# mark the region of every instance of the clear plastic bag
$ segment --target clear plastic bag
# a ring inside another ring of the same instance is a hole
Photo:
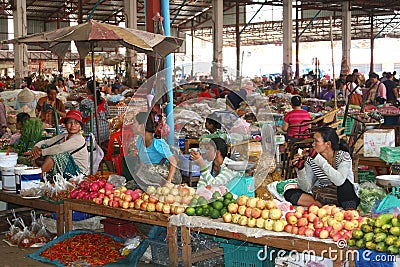
[[[124,245],[120,250],[121,255],[125,256],[132,252],[135,249],[139,246],[142,240],[142,237],[138,235],[132,238],[128,238],[124,243]]]
[[[34,210],[31,210],[31,217],[32,223],[31,221],[30,229],[31,233],[35,235],[40,231],[41,227],[41,226],[38,222],[36,216],[36,214]]]
[[[119,188],[123,186],[125,186],[126,182],[126,178],[122,176],[113,174],[111,175],[110,175],[107,181],[109,183],[113,184],[115,188]]]

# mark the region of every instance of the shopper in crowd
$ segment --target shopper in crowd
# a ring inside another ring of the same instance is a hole
[[[0,103],[0,127],[1,125],[0,132],[0,137],[4,135],[7,131],[7,118],[6,109],[4,104],[1,100]]]
[[[155,114],[152,112],[149,113],[145,112],[139,112],[136,116],[136,120],[133,124],[133,131],[138,137],[136,142],[136,146],[138,150],[138,153],[141,163],[148,165],[155,164],[159,164],[164,161],[167,160],[169,164],[169,170],[168,175],[165,181],[172,182],[176,171],[177,173],[177,161],[166,141],[162,138],[156,138],[155,135],[156,124],[155,119]],[[148,177],[149,179],[152,177]]]
[[[212,98],[212,97],[209,91],[209,87],[207,85],[203,84],[201,85],[199,85],[198,88],[200,91],[198,94],[199,101],[200,100],[206,98]]]
[[[291,99],[291,103],[293,110],[284,115],[284,122],[282,126],[282,130],[286,132],[287,132],[288,139],[298,138],[300,137],[295,135],[303,134],[308,131],[309,127],[309,125],[302,126],[298,126],[301,124],[311,120],[310,114],[305,110],[304,111],[301,107],[301,97],[299,96],[293,96]]]
[[[60,172],[66,178],[71,178],[71,175],[75,175],[78,173],[82,173],[86,174],[89,166],[88,161],[89,157],[85,139],[80,132],[82,128],[82,114],[77,110],[70,110],[61,121],[65,126],[67,132],[56,136],[52,138],[38,142],[31,151],[24,153],[29,159],[34,160],[36,166],[41,167],[43,173],[49,173],[50,177]]]
[[[399,99],[399,94],[397,86],[395,82],[394,81],[394,76],[389,72],[385,75],[387,75],[387,80],[383,82],[386,88],[387,102],[390,103],[395,104],[397,100],[398,97]]]
[[[219,119],[216,114],[217,113],[212,113],[208,115],[205,122],[205,127],[210,133],[214,133],[221,130],[221,122],[220,124]]]
[[[64,105],[61,100],[57,99],[57,92],[58,94],[57,88],[53,83],[49,83],[46,88],[47,96],[43,97],[39,99],[35,110],[37,118],[38,117],[45,123],[54,127],[59,123],[55,121],[54,112],[57,112],[59,118],[63,118],[66,114],[66,110]],[[51,108],[54,107],[55,111]]]
[[[348,101],[350,105],[356,105],[361,106],[362,100],[363,96],[362,98],[363,93],[361,89],[357,85],[354,81],[354,76],[352,75],[347,75],[346,78],[346,82],[344,90],[344,96],[347,104]],[[355,89],[356,89],[352,95],[351,96],[350,93]],[[350,98],[349,99],[349,94],[350,96]]]
[[[352,169],[352,161],[347,144],[344,140],[340,140],[335,129],[327,127],[321,127],[314,135],[314,141],[311,149],[302,150],[302,154],[296,154],[291,163],[296,169],[298,180],[298,189],[288,189],[284,194],[285,199],[295,205],[307,206],[315,203],[319,207],[326,204],[334,204],[339,205],[345,209],[356,209],[360,201],[356,194],[354,184],[354,175]]]
[[[332,99],[333,97],[334,99],[334,89],[330,81],[329,80],[325,88],[321,93],[320,95],[320,99],[323,99],[328,101]]]
[[[96,81],[96,90],[93,86],[93,80],[89,80],[87,84],[86,89],[86,93],[88,97],[82,101],[79,107],[83,117],[83,129],[86,134],[91,133],[90,124],[90,120],[94,121],[93,122],[93,133],[97,142],[101,147],[106,155],[108,148],[108,144],[110,136],[110,128],[107,119],[110,113],[107,101],[101,97],[100,91],[97,87],[98,83]],[[97,108],[95,108],[94,97],[95,92],[97,99]],[[99,134],[98,136],[97,129],[97,123],[99,123]],[[92,117],[90,117],[90,110],[92,113]]]
[[[64,84],[64,80],[62,78],[58,78],[57,84],[57,88],[58,92],[66,92],[68,91],[67,88]]]
[[[289,93],[295,95],[297,95],[299,93],[295,87],[294,81],[290,81],[290,82],[286,87],[284,91],[286,92],[284,93]]]
[[[230,90],[226,98],[226,100],[227,106],[234,110],[237,110],[240,106],[243,101],[246,101],[247,95],[247,93],[245,89],[241,88],[240,90]]]
[[[385,103],[387,97],[385,84],[380,81],[379,80],[379,76],[375,73],[371,73],[370,76],[369,80],[371,85],[368,89],[367,94],[367,103],[370,104],[377,105]]]
[[[66,85],[68,89],[68,91],[70,91],[74,89],[75,88],[76,88],[74,79],[74,75],[73,74],[69,74],[68,80]]]
[[[15,144],[19,140],[22,133],[23,126],[26,121],[30,119],[30,115],[29,114],[25,112],[20,112],[22,113],[18,113],[16,117],[16,126],[17,132],[12,135],[10,140],[10,144]]]
[[[200,179],[198,183],[198,187],[202,186],[211,185],[226,185],[234,178],[239,174],[237,172],[230,169],[226,166],[226,162],[228,151],[228,147],[226,142],[221,138],[213,138],[205,145],[205,149],[204,160],[202,154],[194,149],[190,155],[190,159],[200,166],[201,170],[201,174]],[[212,164],[207,164],[208,161]]]

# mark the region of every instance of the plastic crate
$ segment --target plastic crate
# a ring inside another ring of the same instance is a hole
[[[254,177],[250,176],[246,176],[248,177],[237,177],[232,180],[231,180],[227,186],[230,192],[238,196],[243,195],[245,195],[250,197],[254,197],[255,195]]]
[[[347,116],[346,120],[344,133],[347,135],[351,135],[354,125],[355,121],[353,117]],[[338,116],[338,120],[343,119],[343,116]],[[338,128],[342,128],[343,127],[341,123],[338,127]]]
[[[384,146],[380,148],[380,159],[388,163],[393,163],[400,160],[400,147],[394,147]]]
[[[103,224],[104,228],[104,232],[111,235],[116,236],[123,238],[133,237],[134,236],[138,234],[139,234],[139,232],[132,221],[129,221],[112,218],[108,218],[101,220],[102,225]]]
[[[225,267],[275,267],[275,258],[280,250],[272,247],[266,247],[258,245],[247,243],[246,244],[234,242],[235,243],[220,243],[220,245],[224,251],[224,255]],[[285,254],[288,252],[282,250]],[[271,259],[270,256],[274,256]]]
[[[367,170],[360,170],[359,168],[358,173],[358,183],[369,182],[375,182],[375,179],[376,175],[373,171]]]
[[[82,212],[74,211],[72,211],[72,220],[75,221],[79,221],[88,219],[93,217],[94,215]],[[56,214],[54,211],[52,214],[52,219],[56,220]]]

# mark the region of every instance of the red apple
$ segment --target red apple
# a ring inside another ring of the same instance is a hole
[[[228,208],[228,212],[232,214],[236,214],[238,210],[238,206],[239,208],[238,204],[234,203],[230,203],[227,208]]]
[[[304,216],[302,215],[305,213],[301,213],[297,211],[295,212],[294,213],[295,217],[298,219]]]
[[[261,210],[258,208],[252,208],[251,213],[251,217],[252,217],[256,219],[260,217],[261,217]]]
[[[148,202],[151,203],[157,203],[159,201],[156,197],[152,195],[152,196],[149,197]]]
[[[318,219],[320,218],[317,218],[315,219],[313,224],[315,229],[320,228],[322,228],[324,226],[322,221],[320,220]]]
[[[293,227],[293,225],[289,224],[287,224],[286,226],[285,224],[284,231],[288,233],[292,233]]]
[[[314,236],[314,230],[309,228],[308,227],[305,231],[305,236],[310,237]]]
[[[296,235],[299,234],[299,228],[297,226],[293,226],[292,231],[292,233]]]
[[[112,207],[114,202],[111,198],[108,202],[108,206],[111,207]]]
[[[344,212],[344,219],[347,221],[349,221],[353,220],[354,216],[353,212],[349,210],[348,210]]]
[[[333,215],[335,220],[340,222],[344,220],[344,212],[342,211],[340,211],[338,212]]]
[[[335,206],[336,207],[333,207],[331,211],[331,215],[333,215],[341,211],[341,209],[340,208]]]
[[[297,226],[300,227],[307,226],[308,222],[309,221],[305,218],[301,218],[297,220]]]
[[[305,208],[302,206],[297,206],[296,208],[296,212],[298,212],[302,214],[305,212]]]
[[[305,235],[305,232],[307,228],[306,226],[301,226],[303,227],[299,227],[298,232],[299,235]]]
[[[140,209],[144,211],[148,210],[147,209],[148,202],[147,201],[143,201],[140,206]]]
[[[296,216],[294,215],[290,215],[286,220],[289,224],[294,225],[296,224],[298,220]]]
[[[228,212],[224,214],[223,214],[222,218],[225,223],[230,223],[232,220],[232,214]]]
[[[314,204],[312,204],[308,206],[308,212],[311,213],[312,213],[316,215],[318,214],[319,207]]]
[[[156,211],[161,212],[162,212],[164,203],[160,202],[157,202],[156,205]]]
[[[349,231],[351,231],[355,229],[356,227],[356,226],[353,222],[349,221],[346,221],[344,225],[344,228]],[[358,226],[358,223],[357,224]]]
[[[321,218],[325,217],[328,213],[326,209],[322,208],[321,208],[317,210],[317,214],[319,218]]]
[[[109,196],[114,192],[111,190],[106,190],[105,193],[105,195]]]
[[[129,194],[125,194],[124,200],[128,202],[132,201],[132,196]]]
[[[335,236],[339,231],[333,229],[333,231],[332,229],[329,233],[329,237],[333,238],[333,236]]]
[[[149,196],[147,193],[143,193],[141,196],[142,200],[143,200],[148,202]]]
[[[103,199],[99,198],[96,198],[98,199],[94,202],[97,204],[102,204]]]
[[[336,233],[332,238],[334,242],[337,242],[338,240],[342,239],[342,235],[340,233]]]
[[[245,211],[244,215],[249,218],[253,217],[252,216],[252,208],[251,207],[247,207],[245,210]]]
[[[119,206],[119,201],[114,201],[113,203],[113,207],[116,208],[120,207]]]
[[[248,198],[248,197],[244,195],[240,195],[242,196],[239,196],[237,200],[237,204],[240,206],[245,206],[247,202]]]
[[[322,228],[317,228],[316,230],[315,228],[314,235],[317,237],[321,236],[320,235],[321,230],[322,232]]]
[[[323,229],[320,231],[319,238],[324,239],[328,238],[329,236],[329,232],[326,230]]]
[[[334,222],[332,225],[333,229],[337,231],[339,231],[343,229],[343,226],[341,222]]]
[[[309,213],[308,216],[308,221],[313,223],[315,219],[316,217],[317,219],[317,215],[313,213]]]

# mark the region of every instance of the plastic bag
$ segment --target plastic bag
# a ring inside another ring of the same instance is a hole
[[[52,240],[53,238],[53,234],[48,231],[44,222],[44,218],[42,214],[40,214],[40,222],[41,228],[38,232],[36,236],[36,238],[37,242],[42,243],[46,243]]]
[[[121,255],[125,256],[132,252],[135,249],[139,246],[142,240],[141,236],[137,236],[135,237],[126,239],[125,243],[124,241],[124,246],[120,250]]]
[[[385,198],[386,194],[385,190],[374,183],[372,182],[365,182],[360,185],[360,189],[358,192],[359,198],[360,196],[360,201],[359,208],[362,214],[370,213],[373,209],[374,205],[376,202]],[[377,205],[376,208],[378,207]]]
[[[32,220],[30,228],[31,233],[36,235],[39,231],[40,231],[41,227],[36,218],[36,214],[34,210],[31,210],[31,220]]]
[[[123,186],[125,186],[126,182],[126,178],[122,176],[113,174],[111,175],[110,175],[107,181],[109,183],[113,184],[115,188],[119,188]]]

